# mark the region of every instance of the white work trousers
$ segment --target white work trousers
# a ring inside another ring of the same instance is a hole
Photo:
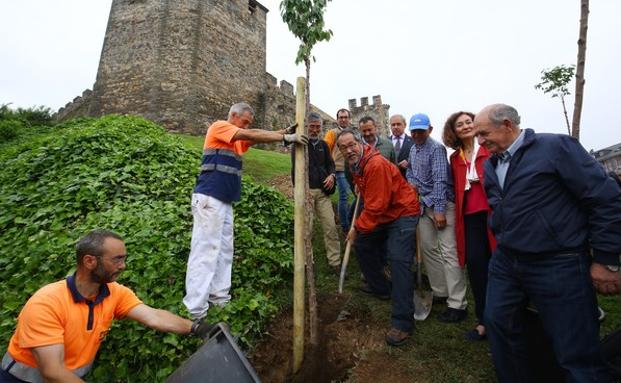
[[[183,302],[194,319],[199,319],[205,317],[210,304],[223,305],[230,301],[231,276],[233,256],[233,212],[232,205],[202,194],[194,193],[192,198],[193,227],[190,253],[187,266],[186,281],[186,293]]]
[[[435,225],[433,208],[425,207],[424,212],[419,221],[419,235],[420,247],[425,268],[427,272],[434,296],[443,297],[448,297],[447,302],[448,307],[456,309],[465,309],[467,305],[466,292],[467,287],[465,273],[459,264],[456,245],[455,228],[455,203],[447,202],[445,213],[447,224],[444,229],[438,230]]]

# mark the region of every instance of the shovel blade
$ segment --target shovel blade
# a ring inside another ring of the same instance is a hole
[[[414,319],[418,321],[424,321],[429,315],[431,311],[433,300],[433,292],[417,289],[414,292],[414,302],[415,308]]]

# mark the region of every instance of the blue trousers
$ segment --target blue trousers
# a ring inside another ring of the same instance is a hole
[[[536,351],[529,348],[525,335],[524,318],[526,305],[530,303],[537,309],[545,332],[551,342],[557,362],[564,371],[566,382],[612,382],[604,366],[600,351],[597,300],[590,276],[590,257],[583,253],[527,255],[523,254],[509,254],[497,248],[489,262],[489,274],[485,312],[485,323],[497,376],[500,382],[533,382],[533,368],[528,364],[528,353]]]
[[[339,197],[337,210],[339,216],[339,220],[341,227],[344,232],[348,232],[350,228],[349,209],[348,198],[351,191],[345,175],[345,171],[336,171],[336,179]]]
[[[375,230],[369,233],[359,233],[354,245],[360,268],[365,277],[370,288],[378,294],[391,294],[392,306],[391,323],[393,327],[402,331],[411,332],[414,326],[413,280],[412,267],[416,236],[416,226],[418,222],[418,216],[408,216],[399,218],[389,223],[377,226]],[[383,271],[384,264],[382,260],[385,250],[391,267],[392,283],[392,289],[385,277]]]

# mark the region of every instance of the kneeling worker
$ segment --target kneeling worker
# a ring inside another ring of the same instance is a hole
[[[153,308],[142,303],[130,289],[115,282],[124,269],[127,255],[123,240],[118,234],[104,230],[95,230],[80,239],[76,247],[77,271],[66,279],[49,284],[40,289],[27,301],[18,318],[16,330],[10,340],[8,350],[2,359],[2,368],[0,372],[0,382],[84,382],[81,378],[90,370],[100,345],[111,327],[113,319],[130,318],[159,331],[181,334],[191,334],[204,338],[213,327],[205,322],[193,322],[167,311]]]

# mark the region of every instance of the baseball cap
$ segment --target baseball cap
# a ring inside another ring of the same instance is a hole
[[[414,114],[411,118],[409,124],[409,130],[428,130],[430,123],[429,117],[425,114],[421,113],[417,114]]]

